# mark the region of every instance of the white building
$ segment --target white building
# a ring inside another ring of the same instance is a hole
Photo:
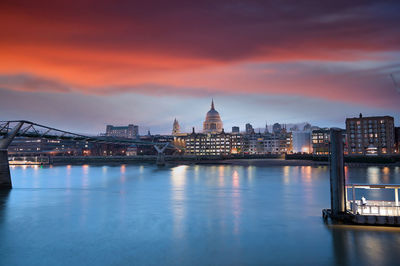
[[[312,151],[311,138],[311,132],[309,131],[295,131],[293,132],[292,133],[292,137],[293,153],[311,153]]]

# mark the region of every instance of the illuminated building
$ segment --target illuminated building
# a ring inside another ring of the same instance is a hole
[[[136,156],[137,154],[137,147],[136,145],[132,145],[126,148],[126,156]]]
[[[248,135],[248,134],[244,135],[242,143],[243,143],[244,153],[249,154],[278,154],[287,153],[291,152],[291,133],[283,131],[279,134],[275,134],[271,133],[264,134],[258,133]]]
[[[225,133],[222,127],[222,122],[218,112],[215,109],[213,100],[210,111],[207,114],[203,126],[203,133],[195,133],[194,128],[192,133],[188,134],[176,133],[173,140],[174,146],[183,152],[188,155],[218,155],[241,154],[279,154],[292,152],[292,135],[286,131],[286,126],[282,127],[279,123],[274,124],[275,133],[268,133],[267,124],[264,133],[255,133],[253,126],[248,123],[245,126],[245,133],[241,135],[239,127],[236,126],[232,127],[232,133]],[[178,121],[174,121],[174,130],[177,122]]]
[[[8,148],[9,154],[14,155],[38,156],[43,155],[81,155],[83,154],[82,150],[88,149],[89,147],[87,142],[68,140],[47,139],[43,138],[32,138],[16,137],[13,141]]]
[[[125,155],[126,147],[127,145],[114,144],[96,143],[84,141],[37,138],[30,138],[18,137],[13,140],[8,149],[9,155],[16,156],[85,156],[94,155],[96,156]]]
[[[231,136],[231,153],[234,154],[239,154],[243,153],[243,135],[234,133]]]
[[[286,153],[293,153],[293,148],[292,144],[293,144],[292,132],[287,132],[286,137]]]
[[[264,139],[262,135],[258,133],[253,133],[255,134],[248,134],[245,136],[246,150],[245,148],[246,153],[251,154],[263,154],[264,152]]]
[[[400,154],[400,127],[396,127],[395,130],[395,143],[396,153],[399,154]]]
[[[272,133],[274,134],[265,134],[264,141],[265,153],[277,154],[288,153],[292,152],[292,133],[290,132],[286,132],[286,129],[284,128],[278,134]]]
[[[203,127],[203,133],[210,133],[214,134],[217,133],[221,133],[223,130],[223,124],[219,114],[215,109],[213,100],[212,99],[211,108],[208,112],[207,111],[205,122],[204,120]]]
[[[174,120],[172,134],[174,136],[178,135],[179,133],[180,135],[180,126],[177,120],[175,118]]]
[[[321,129],[313,130],[311,134],[312,142],[313,154],[320,155],[328,155],[329,153],[330,133],[330,129],[328,128],[324,128],[326,129]]]
[[[118,137],[123,138],[128,138],[132,139],[138,137],[139,133],[139,127],[136,125],[130,124],[127,126],[117,126],[107,125],[106,128],[106,136]]]
[[[312,152],[311,139],[311,132],[309,131],[296,131],[292,132],[292,138],[293,152],[296,153],[310,153]]]
[[[349,155],[372,155],[393,154],[395,150],[395,139],[394,118],[389,116],[363,117],[361,113],[358,118],[346,118],[346,127],[348,151]]]
[[[223,132],[215,134],[211,133],[197,133],[193,132],[185,137],[181,137],[185,139],[185,154],[192,155],[228,155],[232,153],[232,139],[233,135],[222,131]],[[237,152],[239,148],[237,143],[235,147],[235,152]],[[235,142],[240,143],[236,138]]]

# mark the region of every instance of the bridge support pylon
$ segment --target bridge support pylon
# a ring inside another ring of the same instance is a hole
[[[0,149],[0,189],[11,189],[12,187],[10,171],[9,166],[8,158],[8,154],[7,150],[2,149],[1,151]]]
[[[155,148],[157,152],[157,156],[156,165],[159,166],[165,166],[165,156],[164,152],[167,147],[168,147],[169,143],[166,144],[161,148],[156,145],[154,145],[154,149]]]
[[[24,123],[22,121],[15,126],[13,130],[8,133],[3,139],[0,139],[0,189],[11,189],[12,187],[11,177],[10,172],[8,158],[8,153],[7,149],[9,145],[12,141]]]

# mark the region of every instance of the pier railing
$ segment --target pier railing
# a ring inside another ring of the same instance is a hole
[[[398,192],[400,185],[398,184],[347,184],[346,187],[346,210],[354,214],[361,215],[389,216],[400,216],[400,205],[399,201]],[[355,191],[358,189],[382,189],[386,190],[389,189],[393,190],[394,194],[394,201],[368,200],[361,201],[356,199],[356,195]],[[348,189],[351,189],[352,196],[350,201],[348,195]]]
[[[355,201],[347,201],[347,210],[354,214],[362,215],[366,215],[389,216],[400,216],[400,206],[396,205],[396,203],[391,201],[373,201],[369,200],[366,204],[362,204],[361,200],[357,200]]]

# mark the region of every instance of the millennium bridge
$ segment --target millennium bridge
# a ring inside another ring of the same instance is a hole
[[[157,152],[157,159],[156,163],[161,166],[165,164],[165,157],[164,153],[167,148],[177,149],[171,144],[172,143],[144,141],[133,139],[129,139],[106,136],[88,136],[67,131],[39,124],[30,121],[20,120],[14,120],[10,121],[0,121],[0,136],[2,137],[0,140],[0,188],[11,189],[12,185],[8,157],[8,148],[15,137],[38,138],[61,140],[83,141],[92,143],[107,144],[114,144],[131,145],[135,144],[140,145],[152,145]]]

